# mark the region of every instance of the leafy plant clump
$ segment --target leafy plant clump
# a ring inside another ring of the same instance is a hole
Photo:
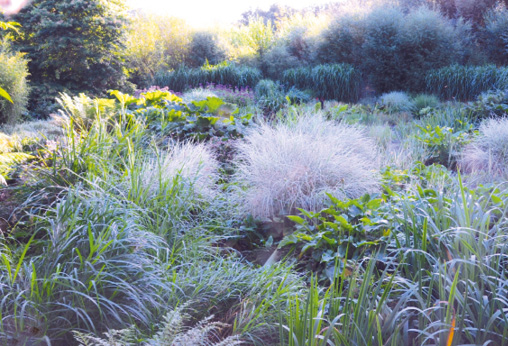
[[[459,155],[462,149],[470,140],[470,132],[472,132],[472,125],[470,125],[468,129],[463,129],[455,130],[449,127],[440,127],[439,125],[434,127],[428,125],[425,127],[419,126],[420,134],[416,134],[416,139],[424,143],[429,152],[429,156],[425,163],[430,164],[437,163],[445,166],[451,169],[455,169]]]
[[[366,194],[360,198],[342,201],[330,195],[330,204],[319,212],[311,212],[300,209],[300,214],[287,217],[297,224],[295,232],[285,237],[278,246],[298,245],[300,249],[299,257],[305,256],[311,259],[310,266],[315,272],[316,264],[332,282],[336,271],[343,272],[347,260],[352,259],[357,260],[369,252],[374,253],[384,245],[390,233],[386,204],[383,199]],[[341,265],[337,268],[337,262]]]
[[[326,121],[320,113],[313,115],[303,115],[294,122],[279,123],[274,128],[265,123],[251,131],[238,146],[238,171],[234,180],[244,189],[240,194],[239,204],[245,212],[259,218],[271,218],[295,213],[297,207],[315,212],[325,205],[328,192],[341,198],[357,198],[366,193],[377,191],[379,184],[376,147],[373,141],[366,137],[362,129],[358,127]]]

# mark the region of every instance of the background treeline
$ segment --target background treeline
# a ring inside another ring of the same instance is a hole
[[[284,88],[304,88],[311,97],[334,98],[343,94],[341,101],[353,101],[361,96],[368,96],[396,90],[437,92],[436,84],[448,89],[455,79],[446,79],[450,72],[442,77],[437,70],[451,65],[463,72],[464,66],[504,66],[508,59],[508,13],[506,1],[490,0],[475,1],[415,0],[357,0],[312,7],[302,10],[274,5],[267,11],[260,10],[245,12],[240,21],[231,27],[197,31],[180,19],[140,13],[127,9],[122,1],[88,1],[34,0],[12,19],[23,25],[18,33],[4,34],[0,51],[0,60],[11,59],[16,68],[2,69],[6,80],[24,80],[15,88],[3,83],[15,97],[22,98],[28,91],[26,65],[30,76],[31,96],[27,107],[33,117],[45,117],[49,113],[59,92],[77,93],[82,92],[100,96],[108,89],[132,90],[156,85],[178,91],[210,83],[254,87],[260,79],[267,78],[281,82]],[[27,113],[24,106],[16,110],[6,110],[6,101],[2,101],[0,118],[14,120]],[[467,99],[477,96],[477,89],[472,94],[452,93],[448,90],[443,90],[442,97]],[[349,91],[316,93],[316,78],[328,89],[344,88]],[[487,84],[486,90],[505,85],[492,85],[489,79],[479,84]],[[290,86],[288,75],[299,76]],[[11,58],[17,55],[16,64]]]

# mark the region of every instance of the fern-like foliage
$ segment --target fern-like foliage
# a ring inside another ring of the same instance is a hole
[[[213,315],[203,319],[190,328],[188,324],[192,317],[186,312],[187,306],[186,304],[178,308],[171,310],[165,315],[164,320],[159,330],[153,338],[143,342],[137,342],[135,329],[131,328],[122,330],[111,330],[104,334],[105,338],[97,337],[89,334],[85,334],[78,332],[74,332],[75,338],[81,346],[129,346],[134,345],[157,346],[234,346],[243,344],[237,336],[231,336],[219,341],[218,332],[223,328],[227,327],[227,324],[212,321]]]

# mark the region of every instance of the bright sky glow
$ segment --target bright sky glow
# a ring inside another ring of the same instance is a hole
[[[228,25],[239,20],[242,13],[252,9],[259,8],[266,11],[272,4],[277,3],[290,6],[297,9],[303,8],[308,6],[329,3],[331,0],[236,0],[133,0],[127,0],[128,4],[134,9],[142,9],[146,12],[167,15],[184,19],[192,26],[201,28],[218,25]]]

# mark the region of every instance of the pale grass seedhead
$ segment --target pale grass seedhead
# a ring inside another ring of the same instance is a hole
[[[171,185],[175,179],[178,179],[184,184],[189,186],[193,192],[207,199],[213,198],[217,193],[215,184],[218,179],[218,169],[219,165],[211,151],[205,144],[196,144],[187,142],[185,143],[177,143],[154,159],[148,160],[142,169],[141,175],[144,187],[149,189],[150,194],[156,194],[166,186]]]
[[[182,97],[185,103],[186,102],[205,100],[209,97],[217,97],[217,95],[212,91],[207,89],[201,88],[196,88],[184,93]]]
[[[291,123],[282,123],[272,127],[265,123],[247,135],[244,141],[238,145],[239,158],[238,171],[235,178],[239,185],[244,187],[239,204],[243,207],[245,212],[260,218],[269,218],[296,212],[296,208],[303,208],[309,210],[317,210],[323,207],[327,199],[326,193],[330,193],[340,198],[356,198],[366,193],[376,192],[379,186],[377,149],[374,141],[368,138],[360,127],[326,121],[321,114],[307,115]]]
[[[478,135],[471,144],[466,147],[463,153],[460,165],[462,169],[469,173],[487,173],[492,177],[506,177],[508,174],[508,118],[504,118],[494,119],[492,118],[485,121],[481,124]]]

